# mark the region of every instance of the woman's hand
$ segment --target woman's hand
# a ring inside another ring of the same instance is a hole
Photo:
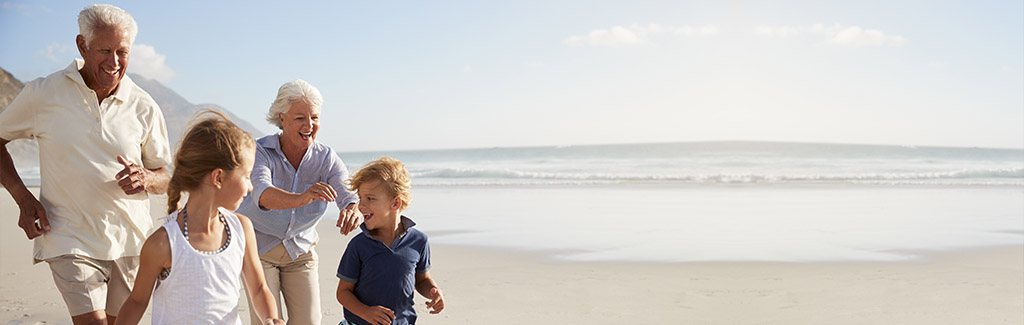
[[[329,184],[322,182],[318,182],[313,184],[304,192],[301,195],[305,203],[303,205],[309,204],[315,200],[324,201],[334,201],[337,196],[336,192]]]
[[[347,207],[340,212],[337,225],[340,229],[341,235],[346,235],[357,228],[362,221],[362,216],[360,212],[358,212],[358,208],[356,203],[350,203]]]

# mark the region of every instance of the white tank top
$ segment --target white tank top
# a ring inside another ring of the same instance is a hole
[[[164,227],[168,236],[172,257],[172,264],[170,274],[158,283],[153,295],[152,324],[241,324],[238,314],[240,292],[242,285],[240,278],[245,246],[244,231],[236,215],[222,208],[217,208],[225,217],[231,236],[226,248],[222,251],[212,255],[207,255],[196,250],[188,243],[176,221],[179,212],[166,216]]]

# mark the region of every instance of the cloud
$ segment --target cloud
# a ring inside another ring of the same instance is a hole
[[[906,43],[905,39],[901,36],[897,35],[887,35],[881,31],[873,29],[868,29],[857,26],[844,26],[837,24],[827,27],[821,24],[816,24],[812,26],[812,31],[828,36],[827,42],[838,45],[856,47],[864,47],[869,46],[874,47],[889,46],[896,47],[901,46]]]
[[[41,5],[31,5],[20,3],[16,3],[5,1],[0,3],[0,10],[6,11],[9,10],[13,10],[24,16],[33,16],[34,7],[40,11],[45,12],[52,12],[52,10],[45,6]]]
[[[759,35],[774,37],[787,37],[796,36],[800,34],[802,30],[798,27],[788,26],[758,26],[754,28],[754,32]]]
[[[665,34],[686,37],[696,37],[713,35],[719,32],[716,26],[664,26],[654,23],[650,23],[646,25],[634,24],[630,26],[614,26],[610,28],[593,30],[585,35],[574,35],[565,40],[565,44],[573,46],[614,47],[651,45],[655,44],[651,37]]]
[[[713,35],[718,33],[718,28],[714,26],[708,25],[706,26],[701,26],[697,27],[685,26],[671,28],[671,32],[676,35],[680,35],[692,37],[704,36],[708,36]]]
[[[174,71],[166,65],[166,55],[157,53],[154,47],[145,44],[135,43],[132,47],[129,64],[129,72],[138,74],[144,77],[166,83],[176,75]]]
[[[646,44],[647,42],[640,37],[637,33],[622,26],[615,26],[609,29],[600,29],[592,31],[584,36],[571,36],[564,43],[574,46],[604,46],[608,47],[625,46]]]
[[[65,64],[71,61],[78,54],[76,46],[67,44],[61,44],[57,42],[53,42],[44,50],[41,51],[41,55],[54,63]]]
[[[889,35],[879,30],[864,28],[860,26],[846,26],[836,23],[829,26],[819,23],[809,26],[756,26],[753,30],[755,34],[769,37],[786,38],[804,35],[815,35],[823,38],[823,43],[847,47],[898,47],[904,45],[907,41],[900,35]]]

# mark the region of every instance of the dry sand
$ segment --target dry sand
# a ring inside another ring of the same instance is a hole
[[[522,252],[485,248],[433,245],[431,273],[445,293],[447,310],[437,316],[424,313],[421,297],[416,298],[422,324],[620,324],[643,323],[737,324],[1024,324],[1024,242],[1018,246],[927,253],[919,260],[903,262],[766,263],[762,262],[694,263],[559,262],[548,259],[540,252]],[[71,324],[46,264],[31,265],[31,244],[16,225],[19,210],[5,190],[0,190],[0,322],[8,324]],[[335,324],[341,319],[342,309],[334,297],[337,280],[334,269],[349,238],[338,235],[331,222],[320,226],[321,292],[325,324]],[[163,202],[154,202],[155,215],[161,215]]]

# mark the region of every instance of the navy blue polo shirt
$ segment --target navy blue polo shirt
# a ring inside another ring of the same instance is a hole
[[[379,240],[372,237],[365,225],[361,225],[362,232],[354,237],[349,243],[340,261],[337,275],[340,279],[354,284],[354,294],[362,303],[371,306],[383,306],[394,311],[396,318],[392,324],[415,324],[417,317],[414,307],[413,296],[415,292],[415,275],[427,272],[430,266],[430,254],[428,241],[425,234],[414,228],[415,224],[411,219],[401,215],[401,221],[406,230],[389,247]],[[344,308],[344,314],[347,321],[358,324],[370,324]]]

